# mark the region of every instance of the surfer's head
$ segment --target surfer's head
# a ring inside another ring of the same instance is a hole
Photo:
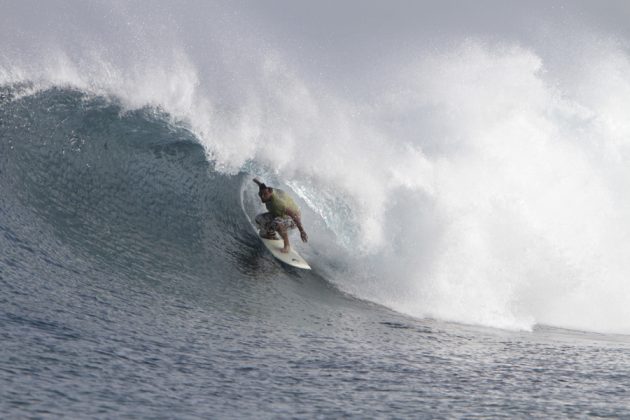
[[[271,198],[272,193],[273,189],[265,184],[261,182],[256,178],[255,177],[254,181],[259,187],[259,192],[258,194],[261,199],[262,202],[266,202],[270,200]]]
[[[259,190],[259,195],[261,199],[262,202],[266,202],[270,200],[271,198],[273,189],[270,187],[265,186],[265,184],[262,184]]]

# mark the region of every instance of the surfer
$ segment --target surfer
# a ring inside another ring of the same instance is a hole
[[[292,198],[284,191],[267,186],[257,178],[252,179],[259,186],[259,196],[269,212],[258,214],[255,219],[259,229],[260,236],[267,239],[276,239],[276,232],[280,235],[284,242],[284,246],[280,251],[284,253],[288,253],[290,249],[288,231],[297,227],[303,242],[308,242],[308,237],[301,223],[301,216],[299,208]]]

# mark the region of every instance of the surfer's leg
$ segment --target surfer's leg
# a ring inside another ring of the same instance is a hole
[[[272,219],[269,226],[275,231],[279,232],[284,231],[288,231],[288,230],[296,228],[296,224],[292,218],[288,216],[282,217],[276,217]]]
[[[296,228],[296,224],[292,218],[288,216],[278,217],[273,218],[270,225],[273,230],[277,231],[283,230],[287,231]]]
[[[284,217],[277,217],[273,219],[271,225],[273,229],[279,233],[282,238],[284,242],[284,246],[282,250],[283,253],[289,252],[290,246],[288,235],[288,230],[296,227],[295,223],[291,217],[286,216]]]
[[[266,213],[262,213],[256,216],[255,221],[259,228],[259,233],[261,237],[269,239],[276,239],[276,230],[273,226],[274,217],[268,212]]]

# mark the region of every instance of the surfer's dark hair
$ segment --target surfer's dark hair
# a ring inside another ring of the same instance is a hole
[[[265,186],[267,185],[263,183],[259,183],[259,193],[258,191],[259,196],[262,196],[264,190],[271,189],[271,187]]]
[[[259,187],[259,193],[258,191],[259,196],[262,196],[263,192],[268,189],[269,190],[271,190],[273,188],[266,186],[266,184],[262,182],[257,178],[254,178],[253,180]]]

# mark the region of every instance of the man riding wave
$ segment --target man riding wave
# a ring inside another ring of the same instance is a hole
[[[302,225],[300,210],[296,203],[287,193],[282,190],[266,186],[257,178],[252,179],[259,186],[259,197],[266,207],[268,212],[257,215],[255,221],[259,227],[259,233],[261,237],[268,239],[277,239],[276,231],[284,241],[284,246],[280,251],[284,253],[288,253],[290,249],[290,245],[288,235],[288,231],[297,227],[303,242],[308,242],[308,237]]]

